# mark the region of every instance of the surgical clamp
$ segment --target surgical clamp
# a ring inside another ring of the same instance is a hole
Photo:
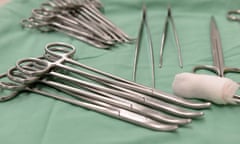
[[[26,85],[20,86],[18,86],[14,84],[9,83],[5,83],[5,84],[1,83],[1,88],[9,89],[13,92],[7,96],[3,97],[0,97],[0,102],[6,101],[17,96],[21,91],[27,91],[32,92],[48,97],[62,101],[71,104],[78,106],[95,111],[102,113],[106,115],[110,116],[127,121],[134,124],[140,125],[147,128],[154,130],[163,131],[173,131],[177,129],[179,127],[175,124],[170,124],[162,123],[158,121],[152,119],[140,114],[129,111],[125,109],[121,108],[99,101],[97,101],[93,99],[87,98],[78,94],[72,93],[72,96],[74,96],[79,99],[74,99],[65,97],[58,94],[53,94],[36,87],[33,88]],[[48,83],[58,84],[61,85],[61,83],[57,83],[52,81],[48,81]],[[18,88],[18,90],[14,90],[10,89],[13,87]],[[2,77],[5,75],[1,75],[0,77]],[[81,99],[85,101],[77,100]]]
[[[14,82],[13,84],[8,82],[0,82],[0,87],[3,89],[8,89],[14,92],[8,96],[2,97],[1,96],[0,101],[4,101],[14,97],[18,92],[26,90],[28,91],[35,90],[35,85],[42,84],[46,85],[49,87],[54,88],[71,95],[75,97],[84,96],[84,100],[95,104],[100,103],[104,106],[110,105],[119,109],[118,114],[120,113],[120,115],[115,115],[125,120],[154,129],[162,130],[166,131],[176,129],[176,125],[186,124],[191,122],[191,118],[202,116],[203,112],[194,112],[185,110],[183,111],[179,108],[152,98],[144,94],[144,86],[129,82],[128,81],[117,77],[86,66],[78,62],[71,59],[76,50],[73,46],[62,43],[50,43],[45,48],[45,55],[41,58],[33,58],[20,60],[16,65],[16,66],[8,71],[7,76],[10,80]],[[210,106],[209,103],[193,103],[189,101],[190,106],[185,100],[172,97],[178,102],[194,108],[206,108]],[[65,65],[66,62],[95,72],[101,74],[109,78],[105,78],[98,76],[94,76],[72,67]],[[135,113],[140,116],[144,115],[144,118],[153,120],[160,121],[160,124],[152,125],[152,122],[142,121],[142,117],[132,118]],[[175,118],[159,112],[155,109],[162,110],[178,117],[185,117],[183,118]],[[90,79],[98,83],[92,83],[79,79],[79,76]],[[126,111],[130,116],[121,117],[120,111]],[[68,75],[68,71],[77,75],[78,77]],[[69,103],[78,103],[74,100],[73,102],[66,100]],[[153,106],[152,109],[143,105]],[[155,93],[151,89],[150,94]],[[161,122],[165,123],[162,128]],[[59,100],[66,99],[64,98],[59,98]],[[120,79],[119,83],[116,79]],[[143,91],[139,91],[139,89],[143,89]],[[166,97],[170,97],[167,94]],[[50,97],[55,97],[51,95]],[[161,106],[156,107],[157,105]],[[169,98],[170,102],[171,98]]]
[[[46,62],[41,60],[35,59],[25,59],[20,61],[17,64],[17,68],[24,73],[28,74],[29,75],[40,75],[45,73],[48,72],[47,75],[50,75],[56,77],[60,79],[64,79],[64,80],[73,82],[74,84],[87,86],[88,87],[94,88],[98,90],[116,95],[117,95],[124,98],[129,99],[136,102],[141,103],[148,106],[163,110],[164,111],[171,114],[183,117],[197,117],[202,115],[202,113],[194,112],[189,112],[183,109],[177,108],[167,103],[145,95],[137,93],[137,92],[133,93],[133,92],[129,93],[130,89],[129,91],[124,90],[124,91],[115,90],[98,85],[94,84],[78,79],[53,71],[47,72],[51,69],[56,68],[66,69],[65,70],[81,75],[83,74],[83,72],[74,68],[61,64],[63,61],[63,59],[58,59],[57,61],[53,62]],[[41,63],[44,67],[40,70],[36,72],[32,72],[21,67],[24,63],[29,62],[33,61],[31,62]],[[50,46],[45,49],[51,50],[49,49],[54,50],[51,48],[55,47],[52,45],[48,45]],[[88,73],[88,77],[91,79],[92,77],[97,78],[92,75]],[[69,52],[70,56],[73,52]],[[84,93],[77,91],[82,94]],[[86,72],[84,75],[86,76]],[[57,54],[56,51],[55,54]]]
[[[90,86],[80,82],[76,83],[77,79],[55,72],[52,71],[48,73],[47,74],[47,78],[46,76],[45,79],[40,79],[36,78],[32,77],[33,78],[27,77],[19,77],[17,74],[20,72],[16,71],[21,69],[13,68],[8,73],[8,75],[9,79],[19,83],[26,84],[28,84],[36,82],[36,79],[41,83],[60,90],[70,94],[70,95],[74,94],[77,97],[76,95],[82,95],[88,98],[100,101],[122,108],[148,116],[162,122],[174,124],[185,124],[190,122],[192,120],[188,119],[181,119],[172,117],[165,114],[152,109],[141,105],[131,101],[116,96],[105,92],[101,91],[101,89],[97,89],[97,88],[96,84],[95,86],[92,85]],[[48,77],[48,76],[52,76],[55,77],[54,81],[56,81],[56,76],[57,77],[63,81],[58,82],[51,81]],[[28,59],[29,62],[35,62],[38,60],[36,59]],[[94,92],[94,93],[82,90],[81,88],[87,89],[89,90]],[[33,70],[31,68],[24,66],[24,69]],[[67,80],[69,82],[72,84],[64,84],[62,83],[66,83]],[[75,83],[79,85],[79,87],[80,88],[76,87]],[[96,94],[101,92],[101,95]],[[74,84],[74,86],[70,85]]]
[[[161,99],[165,101],[172,102],[176,104],[181,105],[185,107],[196,109],[208,108],[210,105],[210,103],[198,103],[190,102],[186,100],[170,94],[168,94],[162,91],[151,88],[122,78],[99,70],[89,66],[83,64],[71,59],[76,50],[73,46],[58,42],[56,43],[51,43],[46,46],[45,51],[46,54],[51,54],[49,55],[54,56],[61,60],[62,63],[69,63],[74,65],[85,69],[91,71],[109,78],[110,79],[102,79],[102,81],[113,84],[119,85],[126,88],[142,93],[148,95]],[[56,46],[61,47],[61,52],[63,53],[57,53],[54,49]]]
[[[98,9],[102,6],[99,1],[77,1],[79,2],[69,1],[50,0],[42,4],[40,9],[33,9],[32,16],[26,19],[23,19],[21,23],[23,27],[32,28],[36,28],[42,31],[46,32],[53,31],[57,31],[62,32],[70,36],[89,44],[99,48],[109,48],[119,43],[130,42],[134,41],[129,36],[122,31],[112,23],[105,17],[104,17]]]
[[[6,82],[1,82],[0,85],[1,88],[5,88],[13,90],[13,94],[9,96],[3,97],[2,96],[0,100],[3,101],[7,100],[11,98],[18,93],[19,90],[27,90],[27,87],[35,88],[33,82],[41,83],[60,90],[74,96],[79,95],[83,95],[87,98],[107,105],[111,105],[118,108],[131,111],[138,114],[145,114],[145,116],[153,118],[155,120],[161,121],[165,123],[170,123],[172,127],[168,127],[168,128],[172,130],[176,128],[176,125],[189,123],[191,121],[189,118],[199,117],[204,113],[200,112],[183,111],[183,115],[175,113],[171,113],[179,117],[185,117],[188,119],[174,118],[160,113],[155,110],[146,107],[136,103],[134,101],[138,99],[137,103],[138,102],[142,103],[157,104],[158,100],[153,101],[145,95],[140,94],[145,91],[143,86],[133,83],[127,81],[122,79],[118,83],[115,79],[120,79],[114,76],[86,66],[79,63],[71,59],[71,58],[75,52],[75,48],[73,46],[62,43],[51,43],[46,46],[45,50],[45,54],[43,59],[27,59],[19,61],[15,69],[10,69],[7,74],[8,78],[18,84],[17,86]],[[97,82],[107,86],[106,88],[101,85],[97,85],[82,81],[71,76],[72,77],[56,72],[61,69],[67,70],[82,76],[87,77],[91,80],[91,75],[87,75],[76,69],[68,66],[63,63],[70,63],[77,66],[83,67],[89,70],[92,70],[98,73],[101,73],[107,77],[113,77],[114,79],[103,78],[96,76],[92,78]],[[190,105],[183,100],[176,98],[176,102],[178,102],[194,108],[206,108],[210,106],[209,103],[195,103],[189,102]],[[159,104],[168,109],[181,112],[179,108],[159,103]],[[128,121],[142,125],[146,122],[139,123],[139,121],[131,121],[131,116],[126,120]],[[64,81],[64,82],[68,82],[67,85],[60,82],[52,81],[60,79]],[[77,88],[84,88],[92,92],[86,92]],[[31,63],[35,69],[31,69],[31,67],[26,67]],[[166,128],[161,127],[157,130],[169,130]],[[115,96],[124,95],[126,97],[119,98]],[[50,80],[47,78],[50,78],[54,76],[54,80]],[[146,127],[150,127],[151,123],[148,123]],[[113,92],[107,87],[112,87]],[[150,94],[155,93],[151,89]],[[42,79],[44,74],[46,79]],[[142,89],[142,92],[137,90]],[[96,95],[96,93],[101,95],[102,96]],[[127,87],[121,87],[126,85]],[[128,89],[128,87],[132,87],[132,88]],[[103,79],[103,82],[100,80]],[[23,73],[23,75],[19,74]],[[125,117],[122,119],[126,119]],[[158,126],[157,124],[155,128]],[[59,67],[60,69],[56,68]]]

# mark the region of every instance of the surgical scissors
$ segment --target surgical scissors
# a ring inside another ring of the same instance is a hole
[[[174,21],[172,15],[171,8],[169,5],[168,10],[168,12],[165,20],[164,27],[162,35],[161,43],[160,52],[160,56],[159,67],[161,68],[163,64],[163,52],[164,48],[167,35],[168,25],[169,25],[169,21],[171,22],[174,35],[175,41],[176,41],[176,45],[178,50],[178,53],[179,65],[181,69],[183,66],[182,58],[181,49],[178,36],[177,33],[177,32]]]
[[[227,67],[224,64],[224,58],[222,50],[222,46],[220,36],[214,16],[213,17],[212,15],[210,24],[211,42],[212,51],[213,61],[213,65],[200,65],[193,68],[193,72],[195,72],[199,70],[207,70],[211,71],[215,73],[220,77],[224,77],[225,73],[231,73],[229,72],[236,73],[240,73],[240,69],[239,68]],[[239,99],[238,96],[235,95],[236,100]]]
[[[147,34],[147,38],[149,46],[150,55],[151,63],[152,79],[152,87],[155,88],[155,73],[154,62],[153,45],[151,34],[147,19],[147,11],[146,6],[147,5],[143,4],[142,11],[142,18],[138,34],[138,36],[136,44],[134,60],[133,71],[133,81],[136,81],[136,69],[138,61],[139,53],[141,45],[142,38],[143,34],[144,26],[145,26]]]

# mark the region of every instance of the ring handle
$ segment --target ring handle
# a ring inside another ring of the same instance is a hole
[[[34,58],[26,58],[28,59],[23,59],[17,62],[16,64],[16,68],[21,72],[27,75],[32,77],[39,76],[43,75],[49,71],[51,67],[49,63],[46,61],[40,59]],[[32,66],[32,68],[28,67],[31,66]]]
[[[55,43],[50,43],[46,45],[45,49],[45,53],[48,54],[49,54],[56,57],[61,57],[66,58],[73,57],[74,53],[76,52],[76,48],[72,45],[67,44],[62,42],[53,42]]]
[[[206,65],[197,65],[199,66],[195,66],[192,71],[194,72],[192,73],[196,73],[196,71],[201,70],[206,70],[216,73],[219,77],[221,75],[220,71],[216,66]]]
[[[53,3],[49,1],[50,2],[45,2],[41,4],[40,8],[44,10],[45,11],[55,11],[53,12],[58,11],[56,9],[57,7],[58,6]]]
[[[23,28],[33,28],[31,29],[36,28],[38,29],[42,32],[50,32],[55,31],[54,29],[49,26],[49,23],[35,19],[34,17],[30,17],[26,19],[22,19],[21,24]]]
[[[32,83],[39,79],[39,77],[29,76],[23,73],[18,69],[16,67],[12,67],[14,68],[9,69],[7,73],[7,77],[11,80],[17,83],[23,84],[24,85]]]
[[[22,91],[24,88],[24,86],[22,85],[16,84],[18,83],[6,82],[0,82],[0,92],[1,90],[0,95],[1,93],[0,98],[0,102],[4,102],[9,100],[17,96],[21,89]],[[8,76],[7,75],[5,72],[4,74],[2,74],[0,75],[0,79],[2,79]],[[6,93],[7,91],[7,95]]]
[[[33,9],[32,12],[32,17],[33,17],[38,20],[42,21],[47,22],[54,18],[55,16],[54,11],[47,10],[41,9]]]

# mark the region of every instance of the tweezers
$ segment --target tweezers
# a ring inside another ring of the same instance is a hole
[[[166,17],[163,31],[162,36],[161,43],[160,52],[160,56],[159,67],[161,68],[163,64],[163,50],[164,48],[167,35],[168,25],[170,19],[171,24],[172,22],[172,27],[173,31],[176,44],[178,51],[178,53],[179,65],[181,69],[183,66],[182,58],[181,49],[178,36],[177,33],[175,25],[171,12],[171,8],[169,5],[168,10],[168,12]]]
[[[145,4],[143,4],[142,11],[142,18],[139,30],[138,35],[136,46],[134,59],[133,74],[133,81],[136,81],[136,68],[138,61],[139,54],[139,50],[141,45],[142,35],[143,35],[144,25],[145,25],[146,30],[147,34],[147,38],[149,46],[150,55],[152,71],[152,85],[154,89],[155,87],[155,73],[154,62],[153,49],[153,45],[150,29],[147,21],[146,8]]]

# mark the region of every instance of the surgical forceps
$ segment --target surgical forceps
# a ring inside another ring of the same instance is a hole
[[[60,60],[55,64],[64,69],[68,69],[73,72],[81,74],[83,74],[84,73],[80,71],[75,69],[69,68],[61,63],[70,63],[76,66],[78,66],[105,76],[112,79],[110,79],[99,77],[91,77],[96,79],[97,78],[101,81],[105,83],[112,84],[119,86],[144,94],[152,96],[157,98],[162,99],[165,101],[171,102],[175,104],[181,105],[185,107],[196,109],[208,108],[210,105],[210,103],[199,103],[191,102],[181,98],[165,93],[161,91],[144,86],[124,79],[104,72],[98,70],[75,61],[70,58],[74,53],[76,49],[70,45],[68,45],[61,43],[51,43],[47,45],[45,49],[46,53],[51,55],[54,56]],[[55,46],[56,47],[60,47],[65,50],[61,50],[62,53],[56,52],[56,50],[54,51]],[[144,101],[148,100],[148,98],[143,98],[143,102]],[[32,75],[30,72],[26,72],[27,74]]]
[[[77,28],[78,22],[79,21],[76,21],[68,15],[63,15],[54,13],[54,11],[46,11],[42,9],[33,9],[32,14],[34,15],[27,20],[25,18],[22,22],[22,24],[26,27],[38,28],[40,30],[44,30],[48,29],[50,30],[54,30],[66,33],[67,35],[72,36],[80,40],[93,45],[100,48],[107,48],[115,43],[102,36],[100,39],[100,34],[95,32],[94,33],[90,33],[82,27],[78,26]]]
[[[133,41],[128,35],[123,32],[112,23],[104,17],[98,9],[101,5],[99,1],[80,1],[76,2],[72,1],[65,1],[51,0],[41,4],[41,9],[33,9],[31,17],[27,19],[23,19],[21,23],[23,27],[32,28],[36,28],[42,31],[48,32],[51,31],[57,31],[62,32],[70,36],[99,48],[108,48],[118,43],[129,42],[129,43]]]
[[[142,93],[148,95],[170,102],[190,108],[197,109],[208,108],[210,105],[210,103],[198,103],[190,102],[186,100],[176,96],[169,94],[166,93],[162,91],[147,87],[143,85],[135,83],[117,76],[99,70],[89,66],[83,64],[71,59],[76,50],[73,46],[62,43],[56,42],[58,43],[51,43],[47,45],[45,49],[45,53],[55,57],[61,60],[62,63],[69,63],[80,68],[83,68],[101,75],[107,77],[107,78],[98,77],[98,79],[102,81],[103,82],[117,85],[128,89]],[[58,49],[62,53],[58,53],[53,49],[57,47],[59,47],[63,49]],[[79,74],[84,74],[78,70]],[[62,66],[64,69],[66,68],[63,64]],[[96,76],[95,79],[97,78]]]
[[[41,8],[45,9],[49,9],[49,7],[54,9],[59,8],[61,9],[60,13],[62,10],[63,9],[68,9],[63,12],[68,12],[75,17],[76,21],[78,19],[86,23],[95,29],[97,29],[94,31],[101,31],[102,35],[110,36],[115,40],[118,42],[130,42],[134,39],[131,38],[117,27],[109,20],[105,17],[100,12],[97,8],[98,8],[102,7],[100,2],[98,1],[86,1],[78,3],[64,1],[52,0],[54,1],[50,1],[47,3],[43,3],[41,7]],[[102,25],[102,26],[98,28],[97,24],[98,25]]]
[[[98,85],[92,84],[88,82],[78,79],[70,77],[54,71],[49,72],[48,71],[51,69],[56,68],[60,68],[77,74],[82,75],[89,77],[89,79],[98,79],[100,78],[93,75],[84,73],[85,72],[70,67],[62,64],[64,60],[65,59],[61,59],[61,58],[54,62],[45,62],[40,60],[34,59],[26,59],[22,60],[17,63],[17,68],[24,73],[25,73],[29,75],[36,75],[40,74],[40,75],[45,73],[48,72],[47,74],[70,82],[73,82],[74,84],[81,85],[96,89],[100,91],[106,92],[124,98],[129,99],[136,102],[152,107],[163,110],[165,112],[175,115],[183,117],[191,117],[189,118],[197,117],[201,116],[204,113],[198,112],[190,112],[186,110],[179,108],[167,103],[148,96],[146,95],[140,94],[136,92],[132,92],[129,90],[127,90],[124,88],[119,89],[124,91],[115,90]],[[24,63],[29,62],[29,61],[41,63],[44,68],[43,69],[36,72],[35,71],[33,72],[25,69],[20,66],[24,64]],[[55,46],[65,46],[65,48],[71,48],[72,47],[64,45],[57,43],[59,44],[48,45],[46,48],[46,52],[49,54],[54,53],[53,57],[54,56],[60,55],[58,53],[54,51]],[[70,52],[62,54],[66,56],[64,57],[70,57],[73,53],[73,51],[68,51]],[[82,92],[78,91],[80,94],[84,94]],[[65,52],[68,50],[66,49],[66,51],[62,51],[60,52]],[[99,81],[97,82],[101,82],[102,79]],[[117,84],[115,87],[118,86]],[[64,89],[63,86],[62,89]]]
[[[27,59],[19,61],[16,68],[10,69],[7,74],[8,78],[17,83],[24,84],[21,86],[16,86],[12,84],[1,82],[0,85],[3,88],[11,89],[14,91],[12,95],[4,97],[0,97],[2,101],[9,99],[19,90],[25,90],[26,86],[31,86],[34,84],[31,82],[39,82],[58,89],[74,96],[79,95],[87,95],[87,99],[96,99],[102,102],[107,102],[107,104],[113,105],[122,108],[135,112],[146,115],[157,120],[176,125],[177,124],[185,124],[190,122],[190,119],[178,119],[167,116],[148,108],[135,103],[131,101],[126,96],[125,99],[116,97],[124,91],[126,92],[126,89],[118,92],[119,93],[112,93],[109,91],[99,89],[99,86],[93,85],[77,80],[73,77],[65,76],[55,71],[57,70],[55,66],[58,65],[59,67],[63,66],[62,69],[66,69],[77,74],[81,74],[79,70],[75,70],[70,68],[64,67],[63,63],[66,62],[74,64],[74,60],[69,59],[74,55],[75,48],[70,45],[68,45],[61,43],[52,43],[47,45],[45,49],[45,59],[50,61],[45,61],[41,59]],[[191,112],[183,111],[183,115],[181,115],[181,109],[174,107],[170,105],[162,105],[172,110],[179,111],[180,113],[175,115],[192,118],[201,116],[204,113],[200,112]],[[61,83],[63,82],[58,83],[50,80],[48,80],[50,75],[57,77],[63,80],[71,83],[71,85],[65,85]],[[192,107],[199,108],[205,108],[209,106],[209,103],[200,104],[194,103],[190,103]],[[105,96],[109,98],[99,97],[98,95],[83,91],[78,89],[80,87]],[[157,103],[146,97],[142,97],[143,102],[148,102]],[[104,79],[107,84],[115,81]],[[33,65],[35,69],[31,69],[31,67],[27,67],[29,63]],[[25,74],[18,77],[13,77],[19,75],[19,72]],[[139,124],[139,122],[131,121],[130,117],[127,121],[133,122]],[[43,76],[47,79],[41,79],[43,74],[48,76]],[[159,130],[167,130],[163,128],[159,128]],[[151,127],[148,123],[146,127]],[[175,129],[177,127],[171,127],[171,129]],[[102,71],[94,70],[97,72],[101,72]],[[75,87],[77,83],[79,87]],[[144,126],[144,122],[139,125],[143,124]],[[106,77],[108,75],[105,73]],[[109,75],[111,77],[115,76]],[[131,85],[126,83],[126,85]],[[128,94],[133,94],[132,92]],[[116,87],[117,85],[113,85]],[[141,87],[138,88],[142,89]],[[15,71],[18,70],[18,72]],[[117,77],[114,78],[117,79]],[[134,87],[137,88],[137,86]],[[137,92],[134,93],[137,94]]]
[[[181,119],[172,117],[164,114],[155,110],[125,99],[116,96],[108,93],[103,92],[98,89],[94,89],[97,87],[96,85],[88,87],[89,85],[84,84],[84,82],[79,81],[74,78],[52,71],[45,74],[48,76],[43,79],[41,79],[37,77],[26,77],[26,75],[22,76],[18,76],[21,70],[14,67],[8,72],[8,77],[9,79],[14,81],[15,82],[21,83],[25,85],[29,85],[31,83],[39,82],[55,88],[74,96],[79,97],[76,95],[84,96],[88,98],[88,99],[92,99],[100,101],[106,103],[135,112],[155,119],[156,120],[171,124],[186,124],[192,121],[189,119]],[[71,83],[76,83],[76,81],[78,81],[79,87],[63,84],[67,81]],[[42,63],[42,62],[37,59],[26,59],[23,61]],[[40,69],[34,69],[30,67],[31,68],[25,66],[22,68],[29,70],[36,70],[35,72],[39,70]],[[56,82],[56,76],[57,78],[62,80],[65,82]],[[80,88],[89,89],[91,92],[85,91]],[[50,76],[54,77],[54,81],[50,80],[49,77]],[[94,94],[96,93],[100,93],[101,95]]]
[[[0,97],[0,102],[3,102],[15,97],[22,91],[28,91],[32,92],[48,97],[62,101],[71,104],[85,108],[92,110],[120,119],[148,128],[155,130],[162,131],[172,131],[177,129],[179,127],[175,124],[170,124],[162,123],[137,113],[132,112],[125,109],[120,108],[100,101],[97,101],[93,99],[87,98],[78,94],[76,94],[72,92],[67,92],[69,93],[79,99],[75,99],[65,97],[58,94],[53,94],[36,87],[33,88],[26,85],[17,85],[13,83],[1,83],[0,87],[3,88],[7,89],[13,92],[7,96],[3,97]],[[59,84],[61,85],[61,83],[57,83],[53,81],[47,81],[48,83]],[[0,78],[4,77],[6,75],[5,74],[0,76]],[[83,101],[77,100],[81,99],[85,101]],[[14,89],[18,89],[19,90],[14,90]]]
[[[139,53],[141,45],[142,38],[144,27],[145,26],[147,34],[147,38],[149,46],[150,56],[151,62],[152,78],[152,87],[155,88],[155,74],[154,61],[153,48],[153,44],[150,30],[147,20],[147,10],[145,4],[143,4],[142,11],[142,18],[138,34],[138,36],[136,44],[134,60],[133,71],[133,81],[136,81],[136,69],[138,61]]]
[[[212,51],[213,61],[213,66],[209,65],[203,65],[197,66],[193,68],[193,72],[195,72],[202,69],[211,71],[215,73],[220,77],[224,77],[225,72],[226,73],[231,73],[229,72],[236,73],[240,73],[240,69],[239,68],[227,67],[224,64],[224,58],[222,50],[222,46],[220,36],[214,16],[213,17],[212,15],[210,24],[211,42]],[[240,102],[239,99],[240,97],[236,95],[234,97],[236,101]]]
[[[161,43],[160,52],[160,56],[159,67],[161,68],[163,64],[163,52],[164,48],[167,35],[168,25],[169,25],[169,21],[171,22],[173,31],[176,44],[178,51],[178,53],[179,65],[181,69],[183,66],[182,58],[181,49],[178,36],[177,33],[174,21],[172,15],[171,11],[171,7],[169,5],[168,10],[168,12],[165,20],[164,27],[162,35]]]

